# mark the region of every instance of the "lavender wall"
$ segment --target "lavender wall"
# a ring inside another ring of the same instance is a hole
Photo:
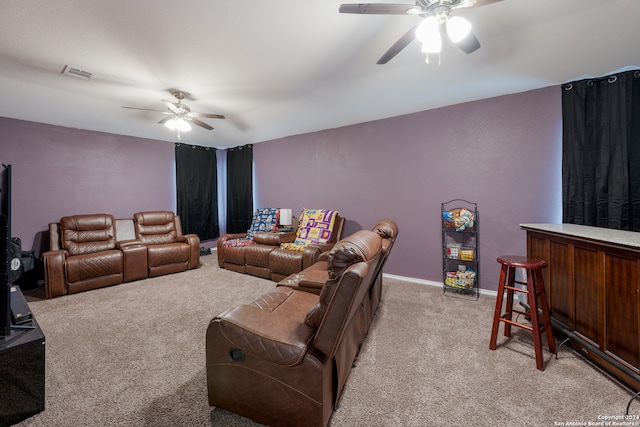
[[[113,214],[117,218],[127,218],[137,211],[154,210],[175,210],[175,186],[174,145],[166,142],[61,127],[4,118],[0,118],[0,162],[13,165],[12,210],[12,235],[22,238],[23,250],[34,249],[39,254],[48,248],[48,223],[58,221],[63,215],[104,212]]]
[[[552,87],[539,90],[468,103],[387,119],[280,139],[254,145],[256,207],[276,206],[292,208],[297,213],[304,207],[338,209],[348,221],[345,234],[372,227],[378,219],[386,217],[396,220],[400,229],[399,237],[385,268],[386,273],[438,282],[442,281],[441,236],[440,210],[441,203],[458,197],[478,203],[480,232],[480,287],[496,290],[498,274],[497,256],[510,253],[526,254],[525,233],[518,228],[521,223],[559,222],[561,217],[561,102],[559,88]]]
[[[561,109],[559,88],[551,88],[468,103],[382,120],[254,144],[255,184],[256,207],[276,206],[293,208],[298,213],[303,207],[338,209],[347,219],[346,234],[372,227],[379,218],[390,217],[400,225],[400,235],[385,269],[387,273],[441,283],[440,202],[461,198],[477,202],[480,213],[480,286],[485,289],[496,289],[498,271],[497,256],[508,253],[526,253],[525,234],[519,228],[520,223],[559,222],[561,209]],[[129,217],[136,211],[162,209],[175,210],[174,144],[164,142],[0,118],[0,161],[14,165],[13,235],[22,238],[24,249],[45,250],[47,224],[69,214],[108,212],[118,217]]]

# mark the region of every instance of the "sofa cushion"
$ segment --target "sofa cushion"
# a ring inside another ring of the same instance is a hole
[[[174,214],[170,211],[157,211],[155,212],[141,212],[134,215],[136,230],[136,237],[141,240],[144,244],[151,245],[171,243],[176,242],[177,236]]]
[[[114,221],[113,216],[108,214],[89,214],[87,215],[76,215],[63,217],[60,222],[60,228],[62,248],[66,250],[73,256],[115,249],[116,245]]]
[[[189,245],[181,243],[170,243],[166,244],[159,244],[151,246],[147,248],[148,256],[148,266],[151,268],[170,264],[183,263],[188,263],[189,259],[190,248]]]
[[[302,217],[294,243],[282,243],[281,248],[289,250],[304,251],[305,247],[311,244],[325,244],[330,241],[336,217],[339,213],[339,211],[315,209],[304,209]]]
[[[121,251],[117,250],[108,250],[87,254],[83,254],[66,258],[66,275],[68,283],[75,283],[99,277],[117,275],[122,275],[123,269],[123,256]]]
[[[361,230],[340,241],[333,247],[328,256],[327,263],[327,269],[329,276],[320,293],[319,302],[308,311],[305,321],[308,325],[316,329],[319,327],[342,276],[349,266],[355,263],[363,261],[368,261],[374,258],[381,250],[381,240],[374,232],[366,230]]]

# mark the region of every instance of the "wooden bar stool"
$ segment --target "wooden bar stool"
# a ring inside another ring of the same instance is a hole
[[[498,331],[500,322],[505,322],[504,336],[510,337],[511,325],[532,331],[533,337],[537,369],[544,370],[542,350],[542,332],[546,331],[547,339],[550,353],[556,354],[556,350],[551,325],[542,273],[542,268],[547,266],[545,261],[529,257],[508,255],[498,257],[497,261],[502,264],[498,288],[490,345],[490,350],[495,350]],[[514,292],[526,293],[529,312],[518,310],[513,307],[513,300]],[[526,269],[527,282],[515,280],[516,268]],[[512,317],[513,313],[521,314],[530,319],[531,325],[514,321]],[[502,306],[505,289],[507,294],[505,311],[502,315]],[[515,286],[518,284],[525,286],[524,288]],[[540,316],[538,310],[542,311]]]

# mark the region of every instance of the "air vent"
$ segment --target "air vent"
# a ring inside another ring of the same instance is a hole
[[[75,67],[67,65],[66,64],[62,71],[62,74],[68,75],[86,80],[90,80],[93,76],[92,72]]]

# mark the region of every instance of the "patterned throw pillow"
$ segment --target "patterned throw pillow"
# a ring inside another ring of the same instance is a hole
[[[295,241],[292,243],[285,243],[281,244],[281,248],[289,250],[303,251],[309,244],[326,244],[331,238],[333,228],[335,223],[335,219],[339,212],[331,210],[309,209],[304,209],[300,225],[297,232]]]
[[[277,230],[279,224],[280,208],[263,208],[256,210],[253,217],[251,226],[247,233],[248,237],[252,239],[256,232],[263,232]]]
[[[247,233],[247,237],[243,238],[228,240],[222,243],[224,247],[243,247],[255,243],[254,236],[256,232],[263,232],[275,230],[278,228],[280,215],[280,208],[262,208],[256,210],[254,213],[251,226]]]

